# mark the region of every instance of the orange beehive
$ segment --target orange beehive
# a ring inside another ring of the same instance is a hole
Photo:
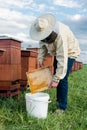
[[[5,50],[5,53],[4,51],[3,55],[0,56],[0,82],[3,81],[14,81],[20,79],[21,79],[21,50],[20,52],[21,48],[21,44],[20,44],[21,42],[7,37],[7,38],[0,39],[0,48]]]
[[[29,50],[21,50],[21,80],[20,81],[21,85],[22,85],[26,86],[27,82],[26,72],[30,72],[32,70],[37,68],[37,52],[32,50],[33,51]]]
[[[78,61],[75,61],[72,67],[71,72],[76,71],[82,68],[83,63]]]
[[[53,62],[54,58],[50,55],[49,54],[45,57],[47,58],[44,60],[44,66],[49,66],[51,70],[51,71],[53,75]]]
[[[0,50],[4,50],[3,51],[3,54],[2,51],[0,51],[1,52],[0,55],[1,53],[0,58],[0,90],[5,89],[6,91],[7,87],[9,90],[10,88],[13,84],[11,83],[18,81],[20,78],[21,80],[21,41],[18,40],[11,37],[5,36],[0,36]],[[18,84],[17,86],[19,86]],[[2,93],[1,95],[3,95]]]

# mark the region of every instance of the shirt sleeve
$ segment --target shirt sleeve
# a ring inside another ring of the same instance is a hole
[[[46,54],[47,56],[48,51],[45,45],[41,42],[39,42],[40,49],[39,47],[38,52],[38,61],[43,62],[41,61],[45,60]]]
[[[66,73],[67,69],[67,62],[68,58],[67,47],[67,41],[66,43],[67,40],[66,39],[62,40],[62,38],[60,34],[59,35],[56,41],[57,46],[56,44],[56,58],[58,62],[57,63],[57,67],[56,72],[53,78],[53,79],[55,82],[59,82],[60,79],[63,79]]]

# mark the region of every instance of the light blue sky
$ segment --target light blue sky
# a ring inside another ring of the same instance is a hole
[[[87,1],[85,0],[42,0],[44,1],[40,0],[0,0],[0,34],[9,34],[14,36],[22,40],[23,40],[22,46],[24,47],[28,47],[31,43],[32,46],[38,46],[38,43],[34,41],[31,40],[29,36],[29,29],[31,24],[34,19],[42,14],[47,13],[52,13],[55,15],[56,19],[68,25],[72,30],[76,36],[79,42],[81,50],[81,54],[78,60],[82,61],[85,63],[87,63],[87,6]]]

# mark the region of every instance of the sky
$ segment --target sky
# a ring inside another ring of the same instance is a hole
[[[38,45],[39,45],[37,41],[33,41],[30,37],[29,34],[29,30],[32,23],[37,17],[43,14],[47,13],[51,13],[55,16],[57,20],[64,23],[69,26],[75,35],[79,42],[81,53],[78,59],[76,59],[84,63],[87,63],[87,24],[87,1],[85,0],[43,0],[45,1],[41,0],[0,0],[0,35],[6,34],[11,35],[21,40],[22,40],[22,47],[26,48],[27,47],[38,47]]]

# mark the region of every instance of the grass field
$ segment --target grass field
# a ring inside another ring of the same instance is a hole
[[[66,112],[64,114],[60,115],[55,115],[51,112],[56,109],[57,105],[55,100],[56,96],[56,92],[55,91],[56,89],[47,90],[46,93],[49,93],[50,96],[52,101],[49,105],[48,114],[48,115],[46,119],[39,119],[32,117],[31,117],[26,113],[25,98],[25,93],[27,92],[21,92],[19,99],[11,98],[0,98],[0,130],[87,130],[87,65],[84,65],[82,69],[77,71],[70,74],[69,80],[69,84],[68,103],[68,108]]]

